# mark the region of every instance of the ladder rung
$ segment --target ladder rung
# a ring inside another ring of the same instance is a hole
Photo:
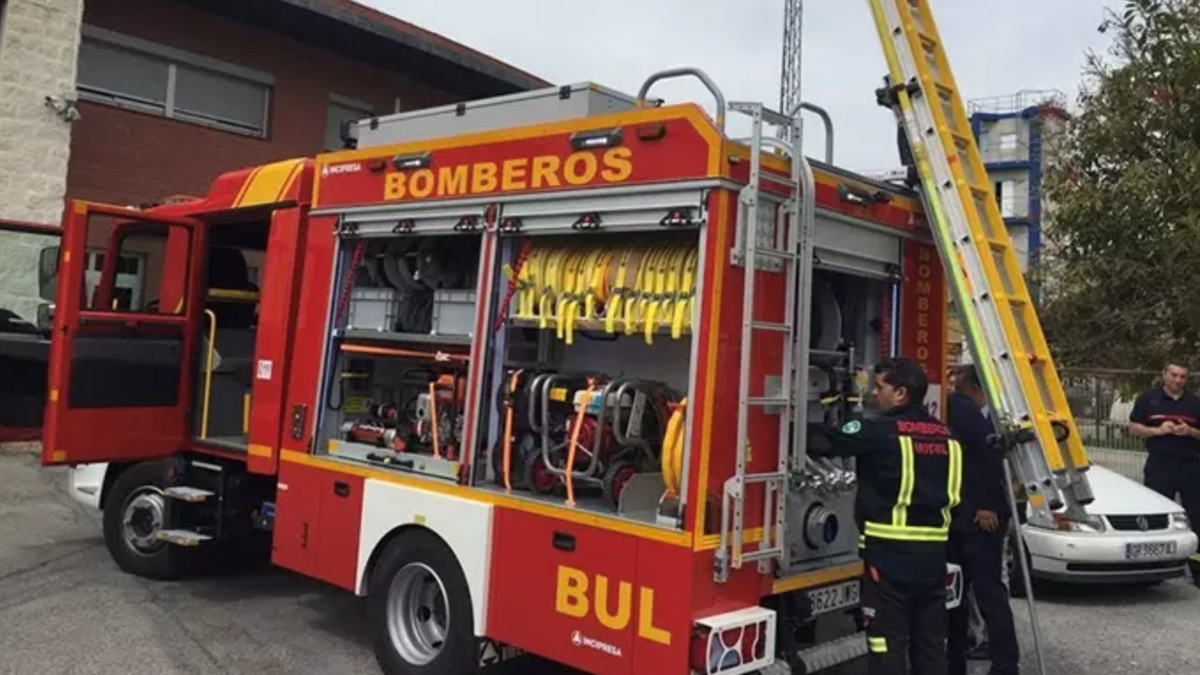
[[[760,256],[766,258],[788,261],[795,260],[798,256],[794,253],[783,250],[771,248],[762,248],[754,247],[753,252],[756,257]]]
[[[974,142],[974,138],[957,132],[953,131],[951,135],[957,147],[961,149],[967,147]]]
[[[196,503],[205,501],[215,494],[210,491],[188,486],[172,486],[164,489],[164,494],[169,497],[183,501]]]
[[[212,540],[212,536],[193,531],[183,530],[160,530],[155,533],[155,538],[161,541],[165,541],[176,545],[189,547],[198,545],[204,542]]]
[[[753,321],[751,324],[752,328],[756,330],[760,330],[783,333],[787,333],[792,330],[792,326],[785,323],[758,321]]]
[[[749,397],[747,400],[747,405],[752,406],[785,406],[791,403],[790,398],[785,396],[775,396],[773,397]]]
[[[743,479],[745,483],[761,483],[775,481],[783,481],[787,476],[784,472],[767,472],[765,473],[758,473],[746,474]]]
[[[753,115],[756,111],[760,112],[764,122],[778,126],[788,126],[792,124],[792,120],[779,112],[765,107],[758,103],[731,102],[728,107],[732,110],[749,115]]]
[[[782,553],[782,547],[772,547],[759,549],[751,552],[746,552],[741,554],[741,559],[743,563],[754,562],[765,559],[776,557]]]

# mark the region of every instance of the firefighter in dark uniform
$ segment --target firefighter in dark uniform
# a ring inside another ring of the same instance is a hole
[[[1144,482],[1146,486],[1174,501],[1177,492],[1193,528],[1200,527],[1200,398],[1186,390],[1188,371],[1186,367],[1169,362],[1163,370],[1163,385],[1145,392],[1136,399],[1130,415],[1130,432],[1135,436],[1146,439],[1147,457],[1144,468]],[[1189,561],[1193,582],[1200,587],[1200,557],[1194,555]]]
[[[896,358],[875,367],[874,397],[881,416],[845,422],[838,430],[817,425],[810,444],[810,454],[855,457],[858,482],[856,509],[864,568],[862,607],[867,627],[869,675],[908,675],[909,671],[925,675],[946,675],[946,597],[945,584],[949,528],[961,496],[962,450],[948,428],[922,406],[929,383],[921,366],[909,358]]]

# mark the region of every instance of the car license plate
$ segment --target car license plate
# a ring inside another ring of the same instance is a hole
[[[832,612],[843,608],[856,606],[860,601],[860,583],[857,579],[822,588],[809,591],[808,595],[812,608],[813,616]]]
[[[1130,543],[1126,544],[1125,554],[1126,560],[1135,560],[1157,558],[1175,555],[1176,551],[1176,542],[1158,542]]]

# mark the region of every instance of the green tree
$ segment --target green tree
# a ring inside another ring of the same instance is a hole
[[[1063,365],[1158,369],[1165,357],[1195,360],[1200,354],[1200,3],[1195,0],[1129,0],[1122,12],[1112,13],[1099,29],[1114,36],[1110,60],[1089,54],[1077,113],[1050,147],[1054,160],[1046,175],[1045,194],[1048,199],[1045,262],[1037,274],[1043,284],[1042,322],[1057,358]]]

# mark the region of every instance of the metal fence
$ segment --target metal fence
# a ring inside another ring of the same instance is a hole
[[[970,114],[981,113],[1002,114],[1018,112],[1034,106],[1046,106],[1067,109],[1067,97],[1063,91],[1055,89],[1047,90],[1024,90],[1013,94],[973,99],[968,102],[968,110]]]
[[[1060,369],[1060,376],[1080,434],[1093,462],[1141,482],[1146,455],[1144,441],[1129,434],[1129,416],[1137,396],[1149,388],[1161,384],[1160,374],[1153,371],[1105,369]],[[1199,379],[1192,384],[1200,383]]]

